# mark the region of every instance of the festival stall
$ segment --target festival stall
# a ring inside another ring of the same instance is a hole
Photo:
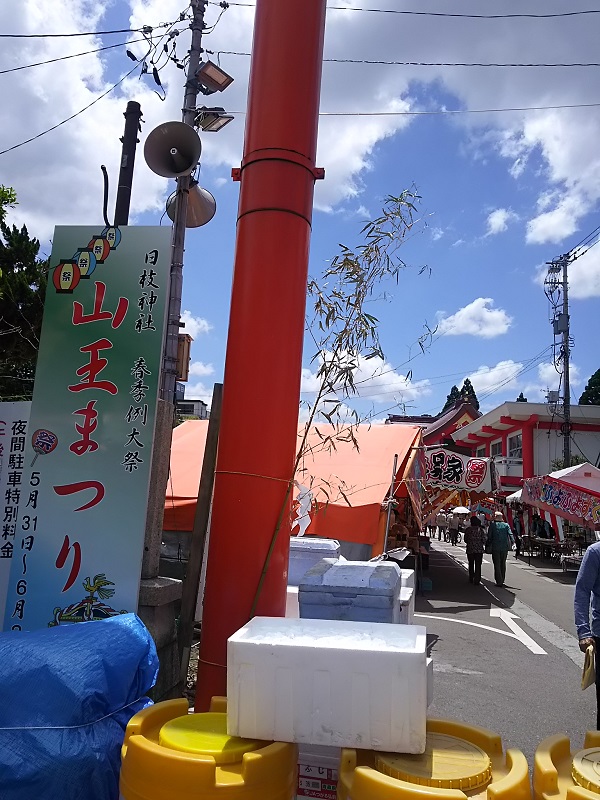
[[[332,429],[326,425],[316,425],[309,432],[295,478],[296,518],[293,533],[303,529],[306,535],[337,539],[352,544],[367,545],[374,556],[384,551],[388,517],[386,501],[389,497],[394,461],[397,455],[393,495],[391,522],[401,526],[412,536],[417,536],[421,527],[421,491],[423,474],[422,435],[420,428],[406,425],[359,425],[352,428],[352,436],[328,439]],[[194,517],[208,421],[187,421],[174,429],[171,456],[171,469],[165,501],[163,531],[172,551],[178,541],[178,552],[185,555]],[[298,442],[300,447],[306,426],[298,425]]]
[[[468,504],[475,512],[476,506],[482,506],[484,513],[493,514],[493,506],[487,497],[499,486],[493,458],[475,457],[453,451],[443,447],[425,449],[424,504],[424,514],[431,518],[442,508]]]
[[[600,470],[590,464],[586,463],[554,472],[544,476],[534,477],[524,480],[523,489],[506,498],[513,516],[520,510],[523,514],[524,529],[531,545],[540,549],[542,553],[546,552],[560,556],[563,565],[578,565],[583,552],[589,544],[597,540],[596,532],[600,527]]]

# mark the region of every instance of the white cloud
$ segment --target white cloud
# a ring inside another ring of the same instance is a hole
[[[195,361],[190,364],[189,369],[189,375],[200,377],[208,376],[214,374],[214,368],[212,364],[206,364],[200,361]]]
[[[430,393],[429,380],[413,381],[411,377],[400,374],[386,361],[379,358],[367,359],[359,356],[358,365],[353,374],[357,393],[353,398],[369,400],[376,403],[384,403],[392,405],[395,400],[399,402],[410,402]],[[322,382],[311,369],[304,368],[302,372],[302,379],[301,390],[303,399],[310,403],[314,398]]]
[[[538,378],[543,385],[544,389],[558,389],[560,382],[560,375],[557,371],[553,363],[542,363],[538,365]],[[572,362],[570,364],[570,383],[575,386],[581,384],[580,370],[577,365]]]
[[[487,231],[486,236],[496,235],[496,234],[507,231],[509,223],[518,220],[518,215],[510,209],[498,208],[491,212],[487,218]]]
[[[212,324],[203,318],[193,316],[189,310],[184,310],[181,315],[181,320],[184,324],[184,328],[181,329],[182,332],[187,333],[195,340],[199,335],[208,333],[213,328]]]
[[[439,227],[435,227],[431,229],[431,237],[433,241],[437,241],[443,237],[445,232],[442,228]]]
[[[199,399],[204,401],[208,406],[210,408],[212,400],[212,394],[213,388],[200,381],[196,383],[189,383],[185,384],[185,395],[186,399]]]
[[[583,255],[570,265],[568,265],[570,298],[574,299],[582,299],[600,296],[600,247],[594,247]]]
[[[495,366],[491,367],[483,365],[470,375],[466,376],[470,379],[477,394],[483,394],[491,391],[512,389],[517,387],[517,377],[519,373],[523,368],[523,364],[512,360],[499,361]]]
[[[505,310],[493,308],[494,302],[492,298],[478,298],[454,314],[440,319],[438,325],[438,333],[448,335],[470,335],[485,338],[492,338],[506,333],[511,325],[512,319]]]
[[[140,101],[145,116],[141,142],[159,122],[180,117],[183,75],[170,63],[160,73],[168,95],[162,104],[154,94],[151,80],[127,79],[104,99],[53,132],[4,157],[2,181],[16,188],[20,202],[15,218],[43,240],[51,234],[53,225],[100,222],[102,189],[101,162],[109,167],[113,195],[119,162],[125,103],[131,98]],[[585,16],[562,20],[445,20],[428,17],[390,19],[385,15],[333,11],[327,16],[325,58],[346,58],[353,53],[376,58],[437,62],[476,61],[547,61],[559,52],[561,62],[594,61],[597,49],[596,31]],[[574,109],[464,115],[449,122],[472,134],[490,133],[488,141],[516,179],[525,182],[535,175],[540,205],[528,222],[528,242],[556,242],[569,235],[600,199],[600,111],[593,108]],[[433,67],[425,68],[324,62],[320,109],[324,112],[387,112],[438,108],[436,89],[442,89],[447,107],[483,108],[595,103],[597,99],[591,70],[575,69],[549,70],[492,70]],[[132,64],[119,49],[4,75],[0,123],[7,148],[75,114],[111,87]],[[318,146],[318,165],[326,168],[326,180],[316,182],[316,205],[328,211],[364,192],[363,177],[377,160],[377,144],[410,126],[412,116],[321,116]],[[133,28],[178,18],[182,0],[129,0],[128,4],[105,0],[22,0],[0,3],[0,28],[16,33],[63,32],[66,19],[72,32],[107,27],[107,11],[115,21],[120,10],[130,8]],[[88,37],[84,49],[79,38],[64,39],[5,40],[0,55],[0,69],[81,52],[107,43],[106,39]],[[241,160],[244,120],[241,114],[216,137],[203,137],[203,167],[210,185],[217,187]],[[207,40],[210,50],[251,51],[253,8],[231,6]],[[169,184],[146,168],[139,154],[132,200],[133,217],[145,211],[161,212]],[[236,78],[226,94],[227,109],[242,111],[246,106],[249,57],[220,55],[222,66]],[[189,31],[177,37],[178,55],[183,58],[189,45]],[[546,0],[545,12],[565,10],[559,0]],[[430,0],[430,11],[446,11],[446,0]],[[220,9],[208,5],[207,24],[215,23]],[[443,25],[452,27],[452,35],[444,35]],[[467,7],[475,12],[479,5],[472,0]],[[397,151],[407,160],[400,140]],[[426,98],[420,107],[414,95]]]

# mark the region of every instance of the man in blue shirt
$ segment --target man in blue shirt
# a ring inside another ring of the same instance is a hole
[[[600,542],[596,542],[588,547],[583,558],[576,581],[574,601],[574,613],[580,650],[584,653],[590,644],[594,645],[597,659],[600,652]],[[597,728],[600,731],[600,664],[596,666]],[[591,627],[590,624],[590,602],[591,604]]]

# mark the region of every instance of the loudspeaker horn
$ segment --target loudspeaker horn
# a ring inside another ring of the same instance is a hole
[[[156,128],[148,135],[144,147],[144,155],[146,162],[152,171],[163,177],[172,178],[188,175],[194,170],[199,160],[201,152],[201,142],[199,136],[193,128],[185,123],[173,121],[161,125]]]
[[[211,193],[205,189],[199,187],[197,182],[193,181],[190,186],[188,200],[186,219],[186,228],[191,228],[200,227],[208,223],[214,216],[216,212],[216,203],[215,199]],[[167,199],[166,212],[170,219],[174,222],[176,207],[176,191]]]

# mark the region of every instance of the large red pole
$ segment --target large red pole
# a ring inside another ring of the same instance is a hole
[[[248,621],[265,560],[284,502],[295,458],[309,249],[315,177],[323,177],[315,165],[326,0],[257,0],[244,151],[242,166],[233,176],[241,181],[231,311],[225,368],[222,413],[213,502],[195,711],[207,710],[212,696],[226,693],[226,644],[228,637]],[[256,610],[257,615],[284,616],[290,520],[286,510]]]

